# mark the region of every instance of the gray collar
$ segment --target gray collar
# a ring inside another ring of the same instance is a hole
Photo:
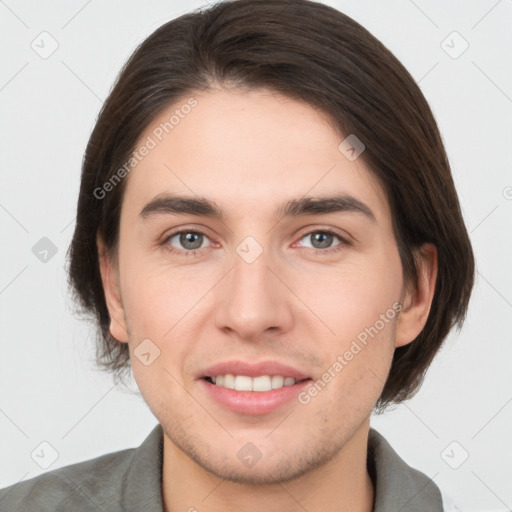
[[[383,436],[375,430],[370,427],[368,443],[367,467],[374,484],[375,492],[374,512],[443,512],[442,500],[440,491],[436,484],[423,473],[409,466],[393,449]]]
[[[408,466],[393,449],[383,436],[371,427],[369,433],[367,467],[374,484],[375,492],[374,512],[443,512],[441,493],[436,484],[421,472]],[[142,444],[133,451],[132,463],[128,466],[121,499],[122,510],[129,511],[135,510],[151,512],[162,512],[161,484],[163,455],[163,430],[159,423]]]

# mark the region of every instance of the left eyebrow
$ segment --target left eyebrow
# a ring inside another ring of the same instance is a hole
[[[370,220],[376,223],[376,217],[368,206],[350,194],[338,194],[336,195],[317,197],[304,197],[287,201],[276,210],[275,214],[279,217],[296,217],[306,215],[323,215],[341,212],[362,214]],[[221,220],[226,220],[224,212],[216,203],[203,197],[195,197],[179,196],[171,194],[161,194],[145,205],[139,214],[143,219],[158,214],[187,214],[205,216]]]
[[[320,197],[316,198],[312,197],[305,197],[288,201],[276,211],[277,214],[284,217],[307,215],[323,215],[340,212],[357,213],[364,215],[371,221],[376,222],[376,217],[370,208],[365,204],[353,196],[348,194],[336,194],[338,195]]]

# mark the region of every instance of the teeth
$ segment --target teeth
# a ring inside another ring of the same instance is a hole
[[[261,377],[256,377],[252,379],[252,390],[255,391],[259,391],[261,392],[266,391],[270,391],[272,388],[272,382],[271,377],[267,376],[259,376]]]
[[[238,390],[239,391],[252,391],[252,383],[253,379],[249,377],[245,376],[236,376],[234,379],[234,389]],[[229,377],[233,377],[230,374]]]
[[[225,375],[223,379],[223,384],[221,383],[224,387],[231,389],[235,389],[235,378],[233,375],[229,374],[227,375]]]
[[[284,382],[284,378],[281,376],[273,376],[271,380],[271,383],[272,389],[277,389],[281,387],[283,387]]]
[[[279,376],[271,376],[265,375],[252,378],[248,376],[239,375],[235,376],[231,374],[227,374],[225,375],[214,376],[210,378],[214,384],[218,386],[241,391],[256,391],[260,392],[269,391],[273,389],[279,389],[285,386],[295,385],[296,381],[294,378]]]

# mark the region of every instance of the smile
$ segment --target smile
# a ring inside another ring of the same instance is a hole
[[[282,388],[286,386],[292,386],[300,381],[290,377],[285,377],[278,375],[271,376],[265,375],[254,377],[243,375],[226,374],[205,378],[212,384],[229,389],[240,391],[246,391],[265,392]]]
[[[226,410],[243,415],[262,415],[273,412],[293,403],[299,404],[298,395],[312,382],[311,378],[300,380],[278,376],[271,376],[266,375],[254,377],[239,375],[229,374],[215,377],[215,384],[212,377],[203,378],[198,380],[207,399]],[[227,379],[228,385],[238,386],[239,389],[226,387],[224,378],[229,375]],[[268,389],[272,384],[272,380],[277,387]]]

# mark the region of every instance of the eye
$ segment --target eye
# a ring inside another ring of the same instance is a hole
[[[188,229],[183,229],[170,234],[162,243],[171,253],[181,256],[198,256],[202,249],[209,247],[206,241],[210,238],[205,234],[199,231]],[[317,253],[328,254],[342,249],[351,243],[339,234],[331,230],[326,229],[312,231],[302,236],[300,240],[311,239],[311,244],[309,247]],[[336,238],[340,242],[332,245]]]
[[[190,255],[196,255],[196,251],[205,247],[204,242],[208,237],[202,232],[190,230],[183,230],[178,232],[173,233],[166,238],[163,243],[169,250],[172,253],[189,256]],[[179,246],[177,249],[176,245],[181,245],[182,249]]]
[[[335,232],[330,230],[317,230],[308,233],[301,238],[301,240],[310,238],[311,242],[310,247],[318,253],[330,253],[339,250],[348,245],[350,245],[347,240]],[[335,239],[339,239],[339,243],[332,246],[332,244]]]

